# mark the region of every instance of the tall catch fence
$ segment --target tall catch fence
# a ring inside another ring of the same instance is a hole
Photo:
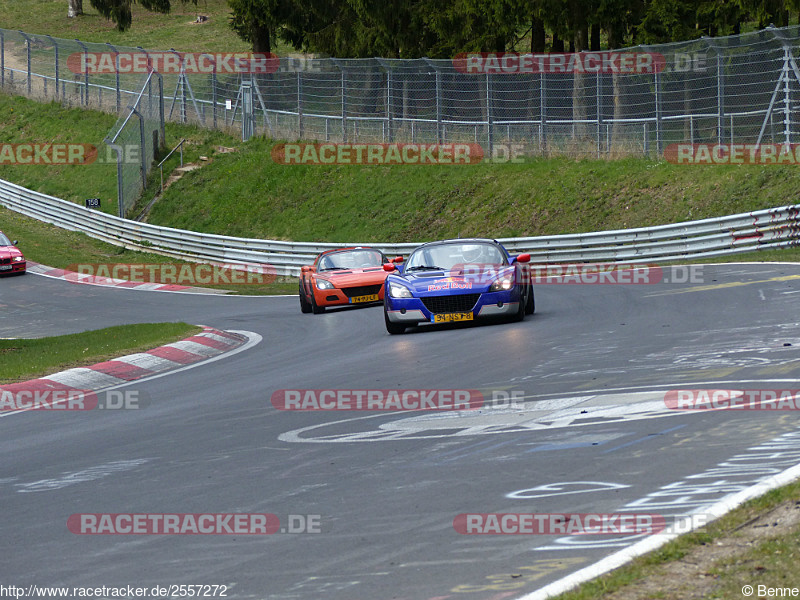
[[[703,38],[688,42],[628,48],[613,53],[656,57],[657,69],[631,72],[584,61],[585,68],[498,69],[470,72],[457,60],[346,59],[281,57],[267,73],[202,72],[181,68],[179,72],[162,72],[163,102],[166,120],[198,123],[209,128],[242,128],[243,83],[247,88],[253,112],[245,115],[248,131],[277,138],[356,143],[367,142],[478,143],[491,155],[500,144],[518,144],[523,153],[609,156],[638,155],[661,156],[670,143],[798,143],[798,110],[800,78],[796,55],[800,49],[800,28],[794,26],[720,38]],[[55,99],[70,105],[122,112],[132,98],[140,97],[140,72],[75,72],[75,62],[92,56],[175,55],[180,62],[184,59],[173,51],[162,52],[67,40],[0,29],[0,87],[40,99]]]
[[[164,126],[163,86],[161,75],[151,70],[140,84],[141,88],[138,95],[132,99],[104,141],[108,148],[113,151],[116,159],[118,188],[118,216],[123,217],[133,207],[147,183],[147,177],[160,148],[164,146],[165,135]]]

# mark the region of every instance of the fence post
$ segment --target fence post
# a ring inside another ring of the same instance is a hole
[[[28,36],[24,32],[20,31],[19,32],[25,41],[26,49],[27,80],[27,92],[29,97],[31,94],[31,81],[32,77],[31,64],[31,53],[30,40]]]
[[[724,74],[722,62],[722,54],[718,48],[714,48],[716,52],[717,58],[716,62],[717,72],[717,133],[718,143],[722,145],[724,134],[724,125],[723,121],[724,117]]]
[[[660,73],[656,72],[654,75],[655,107],[656,125],[656,149],[657,157],[661,157],[663,150],[663,129],[661,103],[661,82]]]
[[[599,158],[601,153],[602,119],[602,92],[601,85],[602,83],[600,71],[598,71],[596,75],[596,90],[597,94],[596,98],[597,116],[597,158]]]
[[[435,74],[436,96],[436,109],[437,131],[437,143],[441,145],[443,143],[442,120],[442,112],[441,103],[442,99],[441,86],[441,72],[436,68]]]
[[[302,73],[298,66],[297,77],[296,76],[297,85],[297,103],[298,125],[298,139],[303,139],[304,134],[303,121],[303,99],[302,101],[303,90]]]
[[[340,81],[341,105],[341,112],[342,142],[347,143],[348,136],[347,135],[347,97],[346,74],[346,69],[341,65],[339,60],[333,59],[334,65],[339,69],[341,74]]]
[[[487,147],[490,160],[493,156],[493,146],[494,130],[492,104],[492,86],[491,73],[486,72],[486,91],[487,113]]]
[[[58,98],[59,94],[59,50],[57,42],[49,35],[45,36],[50,40],[54,47],[54,63],[55,69],[54,73],[55,77],[55,97]]]
[[[123,177],[122,169],[123,151],[122,146],[113,143],[106,139],[105,141],[109,148],[110,148],[116,153],[117,167],[117,182],[118,204],[118,217],[125,218],[124,202]]]
[[[164,88],[163,87],[163,76],[156,71],[151,72],[156,75],[158,82],[159,113],[160,133],[161,142],[160,143],[162,147],[166,147],[165,124]]]
[[[146,143],[145,136],[144,117],[137,108],[133,108],[132,111],[139,119],[140,142],[141,170],[142,190],[146,189],[146,184],[147,170],[145,146]]]
[[[4,32],[0,30],[0,87],[4,87],[5,83],[5,57],[4,36]]]
[[[216,68],[216,64],[214,70],[211,75],[212,89],[212,105],[213,127],[216,130],[218,126],[217,121],[217,87]]]
[[[251,138],[254,132],[254,120],[255,122],[254,110],[253,81],[243,81],[241,85],[242,109],[242,141],[245,142]]]
[[[89,91],[89,69],[86,67],[84,77],[84,88],[83,101],[84,105],[88,105]],[[78,39],[74,40],[80,45],[84,52],[84,65],[88,65],[88,49],[86,45]]]
[[[113,45],[109,43],[105,44],[110,47],[115,54],[115,79],[116,101],[116,109],[118,113],[121,109],[121,101],[120,78],[120,74],[119,53]]]
[[[790,67],[789,62],[790,56],[789,49],[784,45],[784,65],[783,69],[784,85],[784,144],[791,144],[791,94],[789,82],[789,77]]]
[[[393,79],[391,70],[387,70],[387,106],[386,110],[387,116],[387,125],[388,143],[394,143],[394,128],[392,102],[392,87]]]
[[[394,139],[394,123],[392,105],[392,69],[391,65],[387,63],[385,59],[377,58],[378,63],[386,73],[386,108],[385,113],[386,117],[385,126],[387,131],[383,138],[390,143],[393,143]]]
[[[543,71],[540,75],[540,147],[543,155],[547,156],[547,128],[546,105],[547,98],[545,73]]]

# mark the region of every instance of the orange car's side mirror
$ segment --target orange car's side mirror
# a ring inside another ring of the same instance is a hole
[[[385,263],[387,264],[383,264],[383,270],[387,272],[391,272],[395,271],[396,267],[393,263]]]

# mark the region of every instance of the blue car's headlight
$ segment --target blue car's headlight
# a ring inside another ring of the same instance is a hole
[[[490,287],[489,292],[508,291],[513,287],[514,283],[514,279],[513,275],[506,275],[501,277],[494,281]]]
[[[411,291],[407,287],[394,283],[388,283],[388,292],[390,297],[395,298],[412,298]]]
[[[317,289],[321,290],[325,290],[334,289],[334,285],[329,281],[324,279],[316,279],[316,285]]]

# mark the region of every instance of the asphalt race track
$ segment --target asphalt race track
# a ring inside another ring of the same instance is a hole
[[[638,540],[633,536],[463,535],[452,524],[460,513],[645,513],[669,516],[694,512],[800,461],[800,432],[796,412],[787,410],[691,412],[666,409],[664,393],[678,389],[800,389],[800,265],[706,265],[693,273],[693,282],[644,285],[537,285],[537,313],[521,323],[415,329],[400,337],[386,334],[380,307],[301,315],[296,297],[225,297],[145,292],[78,285],[31,275],[0,280],[0,337],[46,336],[133,322],[180,321],[259,334],[263,341],[248,350],[212,363],[130,385],[151,398],[140,410],[0,413],[0,557],[1,580],[19,586],[138,586],[210,584],[227,586],[227,597],[285,600],[484,599],[520,598]],[[452,389],[523,394],[523,407],[459,412],[277,411],[270,402],[273,392],[284,389]],[[66,528],[69,515],[84,513],[273,513],[284,530],[301,529],[302,519],[318,524],[317,532],[246,535],[77,535]]]

